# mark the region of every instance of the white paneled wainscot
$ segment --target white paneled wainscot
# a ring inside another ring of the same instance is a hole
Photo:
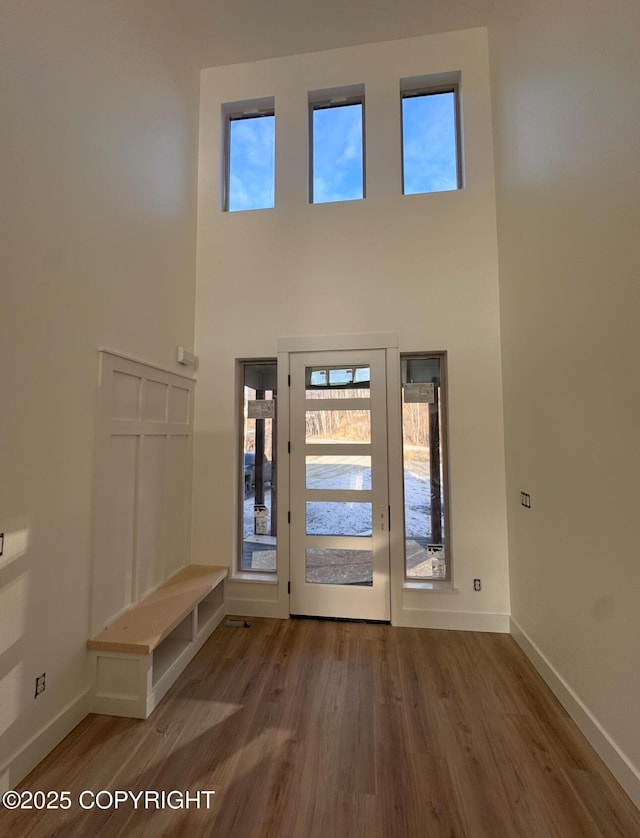
[[[90,638],[93,683],[91,704],[94,711],[146,717],[224,616],[224,574],[206,565],[197,573],[189,565],[190,547],[191,482],[194,380],[108,351],[100,351],[96,459],[95,516]]]

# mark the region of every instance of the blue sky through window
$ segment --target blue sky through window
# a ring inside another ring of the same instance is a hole
[[[403,193],[408,194],[454,190],[458,188],[455,94],[452,90],[435,93],[402,96],[402,113]],[[351,102],[347,104],[312,108],[313,129],[312,148],[313,162],[312,203],[321,203],[362,199],[364,195],[363,109],[362,102]],[[270,208],[275,206],[275,116],[271,114],[232,119],[229,123],[229,160],[227,210],[234,211]]]
[[[272,114],[238,119],[231,119],[229,123],[229,155],[228,210],[232,211],[270,208],[274,206],[275,150],[275,118]]]
[[[452,91],[414,96],[402,97],[403,139],[403,194],[409,194],[453,190],[458,189],[456,139],[455,95]]]
[[[363,145],[362,104],[358,102],[344,105],[313,109],[313,170],[312,199],[313,203],[321,203],[362,199],[364,194],[363,171]]]

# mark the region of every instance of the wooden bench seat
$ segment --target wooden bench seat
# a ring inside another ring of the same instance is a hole
[[[147,717],[224,617],[224,582],[229,568],[216,566],[190,565],[135,605],[87,643],[92,665],[93,685],[91,704],[92,712],[140,718]]]

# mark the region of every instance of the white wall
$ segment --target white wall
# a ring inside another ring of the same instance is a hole
[[[457,613],[438,624],[459,625],[469,613],[507,614],[509,610],[493,158],[486,30],[478,29],[210,69],[202,73],[196,336],[200,365],[196,414],[193,561],[232,562],[236,514],[233,492],[236,440],[234,434],[234,358],[275,357],[278,336],[376,332],[398,332],[401,351],[448,350],[449,358],[451,501],[455,578],[461,593],[411,595],[418,611]],[[402,197],[399,116],[399,78],[460,70],[461,74],[466,188],[457,192]],[[307,91],[364,83],[366,104],[367,196],[364,201],[317,205],[307,203]],[[220,212],[222,103],[275,96],[276,126],[276,209],[239,213]],[[472,577],[482,577],[483,593],[473,593]]]
[[[93,461],[98,345],[107,346],[173,369],[176,344],[193,346],[194,316],[196,158],[199,75],[181,44],[176,24],[164,2],[113,0],[91,4],[79,0],[8,0],[0,12],[1,152],[0,402],[0,532],[5,532],[5,549],[0,561],[0,788],[14,782],[83,715],[88,678],[86,648],[90,579]],[[35,675],[46,671],[46,692],[33,701]]]
[[[589,0],[527,0],[518,4],[497,0],[490,31],[495,121],[502,324],[508,481],[511,598],[515,632],[525,632],[525,644],[553,681],[636,801],[640,803],[640,727],[638,723],[640,608],[638,477],[640,473],[638,359],[640,355],[640,261],[639,64],[640,7],[635,0],[604,4]],[[531,511],[519,507],[519,490],[531,492]]]

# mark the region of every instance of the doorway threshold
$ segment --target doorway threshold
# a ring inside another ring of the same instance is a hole
[[[391,620],[385,620],[341,617],[296,614],[295,614],[290,614],[290,619],[323,621],[342,622],[357,623],[374,624],[391,625]]]

